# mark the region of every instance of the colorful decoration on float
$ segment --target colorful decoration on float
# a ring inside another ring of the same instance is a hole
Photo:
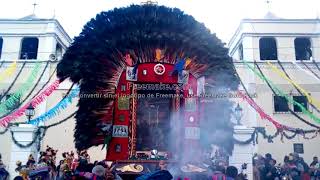
[[[183,70],[181,74],[178,74],[178,83],[184,84],[182,85],[188,84],[189,76],[189,71],[185,70]]]
[[[114,124],[113,129],[112,137],[128,137],[128,126],[122,125],[115,125]]]
[[[59,86],[60,82],[59,80],[56,80],[42,92],[33,99],[31,101],[15,111],[11,114],[7,116],[0,119],[0,126],[7,126],[9,122],[10,122],[22,116],[26,110],[29,105],[31,104],[34,108],[45,100],[46,97],[50,96],[55,89]]]
[[[40,63],[38,62],[33,69],[31,73],[24,84],[8,99],[3,103],[0,104],[0,113],[3,114],[9,111],[8,109],[12,109],[22,96],[25,93],[30,89],[40,69]]]
[[[10,66],[0,73],[0,81],[4,80],[5,79],[9,76],[13,74],[17,67],[17,64],[15,60]]]
[[[133,61],[130,55],[131,54],[126,54],[124,58],[127,65],[128,66],[132,66],[133,65]]]
[[[49,110],[49,111],[42,115],[30,121],[29,120],[29,124],[37,124],[41,122],[43,122],[54,117],[60,113],[62,109],[68,108],[66,107],[70,104],[71,104],[73,99],[78,96],[80,90],[78,89],[80,88],[76,88],[76,89],[71,90],[69,95],[68,95],[63,99],[55,106]]]
[[[165,66],[159,63],[155,65],[154,68],[154,72],[158,75],[163,75],[164,74],[166,70],[165,71]]]
[[[276,66],[272,64],[268,61],[267,62],[267,63],[275,73],[276,73],[284,79],[286,80],[300,91],[307,97],[308,102],[314,105],[319,109],[320,107],[320,103],[315,100],[315,99],[311,97],[307,91],[295,82],[286,76],[286,74],[279,70]]]
[[[155,51],[156,55],[155,58],[158,63],[161,59],[163,59],[164,56],[163,53],[161,49],[157,48]]]
[[[126,80],[131,81],[137,81],[137,71],[134,71],[134,67],[131,67],[127,66],[126,71]]]
[[[187,69],[189,65],[192,61],[190,58],[187,58],[185,64],[184,69]]]
[[[131,81],[137,81],[138,69],[138,65],[140,64],[140,60],[138,59],[136,63],[133,67],[127,66],[126,71],[126,80]],[[125,61],[128,61],[127,64],[128,66],[128,62],[132,65],[132,60],[130,56],[129,54],[127,58],[130,59]]]
[[[172,74],[179,73],[177,74],[181,75],[183,70],[184,70],[186,62],[186,59],[179,59],[181,60],[177,60],[179,61],[175,64],[174,69],[172,73]]]
[[[141,62],[140,63],[140,59],[139,58],[134,66],[133,71],[133,72],[136,76],[137,74],[138,67]]]
[[[320,123],[320,118],[316,117],[316,116],[306,109],[305,110],[304,106],[297,102],[293,100],[293,98],[288,96],[275,85],[274,86],[273,82],[268,79],[263,75],[258,72],[250,65],[245,61],[243,59],[244,64],[246,64],[249,68],[252,71],[262,80],[269,83],[272,88],[273,89],[274,89],[277,95],[285,97],[287,101],[291,104],[293,104],[297,106],[301,109],[303,113],[307,115],[316,122],[319,123]]]
[[[128,165],[123,166],[115,169],[118,171],[125,172],[130,172],[139,173],[143,171],[143,166],[139,164],[130,164]]]

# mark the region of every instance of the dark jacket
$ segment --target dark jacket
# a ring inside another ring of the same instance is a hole
[[[174,177],[169,173],[170,172],[165,170],[161,170],[159,171],[158,171],[151,173],[146,174],[141,176],[135,179],[138,180],[170,180]]]

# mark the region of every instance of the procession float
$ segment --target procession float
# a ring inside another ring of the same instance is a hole
[[[143,5],[133,5],[100,13],[86,24],[79,36],[75,37],[74,41],[65,54],[58,66],[57,75],[62,80],[69,79],[80,87],[80,94],[76,116],[75,139],[75,145],[78,150],[84,150],[94,146],[103,145],[107,149],[106,160],[114,162],[119,174],[141,174],[149,172],[156,168],[160,160],[165,162],[183,172],[203,172],[207,169],[196,165],[198,161],[204,160],[208,151],[212,151],[212,147],[220,147],[213,154],[217,156],[223,152],[231,154],[233,146],[232,140],[233,130],[230,119],[233,104],[226,98],[217,99],[209,97],[211,93],[222,93],[237,89],[238,82],[232,60],[228,55],[228,50],[223,43],[202,24],[180,10],[148,3]]]

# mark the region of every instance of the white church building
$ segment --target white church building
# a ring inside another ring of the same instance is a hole
[[[228,44],[230,56],[234,59],[234,65],[249,94],[254,95],[253,99],[264,111],[268,115],[278,122],[286,126],[307,130],[314,130],[318,129],[307,124],[308,122],[319,127],[320,123],[304,114],[298,106],[292,104],[286,99],[272,91],[266,82],[254,73],[246,64],[250,64],[257,72],[261,71],[273,84],[289,97],[301,104],[315,116],[320,116],[316,101],[320,99],[320,23],[320,19],[282,19],[269,12],[263,19],[243,19]],[[254,147],[254,151],[259,154],[264,155],[267,153],[271,153],[278,163],[283,163],[284,156],[294,152],[298,153],[309,165],[312,160],[313,156],[320,156],[320,138],[317,132],[311,133],[304,136],[302,134],[291,137],[293,133],[288,132],[289,140],[285,136],[281,141],[281,136],[276,137],[271,140],[265,139],[259,136],[258,143]],[[237,99],[243,109],[244,115],[241,122],[248,127],[260,127],[265,128],[267,135],[274,135],[276,131],[276,127],[265,119],[261,119],[259,114],[245,101]],[[299,91],[306,92],[314,100],[311,106],[307,96]],[[273,67],[268,64],[267,62],[272,63]],[[297,89],[293,84],[298,85]],[[279,71],[275,71],[275,66]],[[278,72],[281,71],[283,76]],[[291,84],[288,79],[292,80]],[[240,89],[243,89],[240,84]]]

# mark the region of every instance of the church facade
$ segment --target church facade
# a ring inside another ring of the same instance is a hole
[[[320,97],[319,75],[320,43],[320,19],[281,19],[269,12],[264,19],[245,19],[241,21],[240,25],[236,31],[228,44],[230,56],[234,59],[234,63],[238,73],[245,87],[239,86],[242,90],[246,89],[249,95],[254,95],[253,99],[270,117],[285,126],[303,130],[316,130],[319,123],[316,118],[305,112],[309,111],[314,115],[319,117],[319,111],[317,103]],[[267,153],[272,153],[279,163],[282,163],[284,156],[290,153],[296,152],[308,162],[311,162],[313,156],[320,156],[318,150],[320,146],[316,131],[307,135],[302,133],[294,135],[296,133],[287,134],[287,138],[280,135],[271,139],[259,137],[258,144],[255,145],[256,152],[263,155]],[[265,129],[268,135],[273,136],[278,128],[266,119],[264,119],[245,101],[237,100],[244,109],[243,124],[249,127],[261,127]],[[269,83],[259,77],[257,73],[261,74],[269,80]],[[288,97],[287,99],[279,95],[278,90]],[[302,105],[306,111],[302,111],[297,103]],[[254,68],[254,71],[247,67],[248,65]]]

